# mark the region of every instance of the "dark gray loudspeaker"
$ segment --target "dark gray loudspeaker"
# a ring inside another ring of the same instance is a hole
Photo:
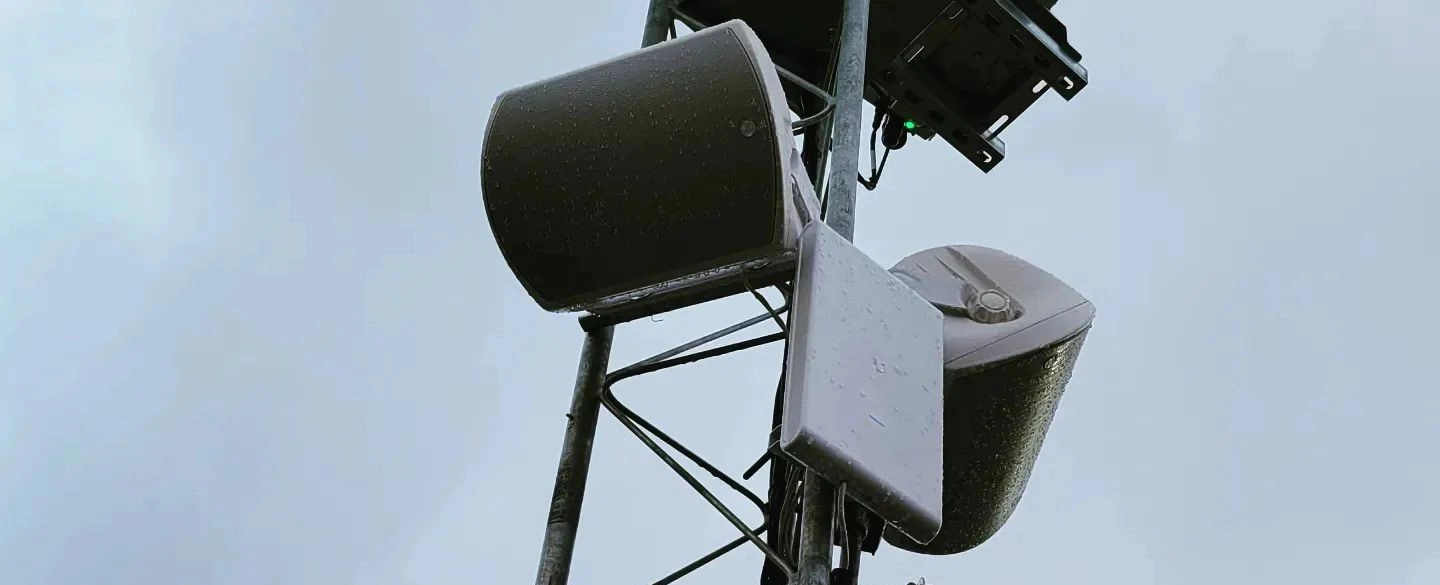
[[[974,548],[992,536],[1008,519],[1018,503],[1095,314],[1093,305],[1072,288],[1026,261],[997,250],[975,246],[956,246],[929,250],[905,258],[890,271],[945,313],[944,356],[944,398],[943,509],[940,534],[923,545],[893,530],[886,530],[885,539],[900,549],[945,556]]]
[[[540,306],[551,311],[586,310],[646,288],[794,248],[804,212],[813,212],[813,192],[792,181],[791,164],[798,165],[783,90],[763,46],[745,24],[735,21],[510,91],[497,98],[485,136],[481,169],[483,198],[493,234],[510,268]]]

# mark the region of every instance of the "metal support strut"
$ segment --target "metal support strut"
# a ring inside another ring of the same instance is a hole
[[[593,444],[601,403],[601,396],[613,338],[613,328],[606,327],[587,333],[583,346],[571,408],[567,415],[568,421],[555,482],[536,585],[563,585],[567,582],[588,474]]]

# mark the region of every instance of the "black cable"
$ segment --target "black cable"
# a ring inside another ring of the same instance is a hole
[[[889,146],[885,146],[884,153],[877,168],[876,161],[876,141],[881,128],[891,116],[891,112],[886,108],[876,108],[874,115],[869,143],[869,150],[871,166],[871,176],[867,179],[862,175],[858,175],[858,181],[869,191],[875,190],[891,150]]]
[[[881,173],[882,173],[891,150],[892,149],[886,148],[881,158],[878,169],[874,170],[872,176],[867,180],[862,177],[860,181],[867,191],[872,191],[877,188]],[[872,156],[874,154],[872,150]]]
[[[800,493],[794,487],[796,479],[788,460],[769,454],[770,473],[767,497],[770,504],[767,513],[770,528],[767,534],[767,543],[793,564],[798,538],[791,538],[795,527],[793,498]],[[783,410],[789,338],[787,338],[782,356],[781,372],[777,384],[773,406],[771,431],[767,440],[767,450],[778,447]],[[786,585],[788,580],[781,568],[767,560],[762,568],[761,585]],[[793,291],[779,287],[787,305],[791,305]],[[786,312],[782,329],[788,331],[790,313]],[[764,299],[756,293],[757,298]]]
[[[784,459],[771,457],[769,478],[767,520],[769,527],[767,534],[767,543],[785,557],[793,560],[789,538],[790,529],[789,502],[791,491],[786,484],[786,480],[789,475],[789,465]],[[783,405],[784,374],[783,370],[776,389],[772,430],[767,445],[777,443],[779,436],[779,422]],[[762,568],[761,585],[786,585],[787,579],[779,567],[767,560]]]

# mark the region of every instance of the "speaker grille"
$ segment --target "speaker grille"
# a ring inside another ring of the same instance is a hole
[[[539,304],[548,310],[570,310],[597,299],[765,254],[783,244],[784,187],[777,124],[756,60],[732,27],[716,27],[576,72],[507,92],[497,100],[486,136],[482,160],[482,190],[491,227],[508,264]]]
[[[1020,499],[1088,330],[1055,344],[1001,363],[961,371],[946,381],[944,414],[943,517],[940,533],[931,541],[922,545],[893,530],[886,530],[885,540],[902,549],[932,555],[956,554],[976,547],[995,533],[1008,519]]]

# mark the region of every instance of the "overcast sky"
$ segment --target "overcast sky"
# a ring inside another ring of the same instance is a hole
[[[540,311],[506,270],[487,227],[478,189],[478,156],[485,116],[499,91],[637,47],[645,1],[240,2],[9,0],[0,4],[0,584],[527,583],[533,580],[581,337],[573,317]],[[1440,197],[1438,8],[1426,1],[1155,2],[1067,0],[1056,7],[1091,73],[1091,86],[1071,103],[1049,93],[1005,133],[1009,158],[987,177],[941,142],[912,144],[892,157],[879,191],[861,194],[856,243],[884,266],[926,247],[973,242],[1010,251],[1060,276],[1095,302],[1100,311],[1024,498],[1010,523],[979,549],[954,557],[919,557],[887,547],[865,562],[866,585],[899,585],[923,575],[930,584],[1440,584],[1440,391],[1435,376]],[[729,526],[612,419],[601,419],[572,583],[647,583],[732,537]],[[762,452],[779,359],[774,347],[635,380],[622,389],[636,409],[736,474]],[[733,299],[619,328],[614,359],[619,366],[754,312],[753,299]],[[746,549],[690,578],[697,583],[754,583],[760,556]]]

